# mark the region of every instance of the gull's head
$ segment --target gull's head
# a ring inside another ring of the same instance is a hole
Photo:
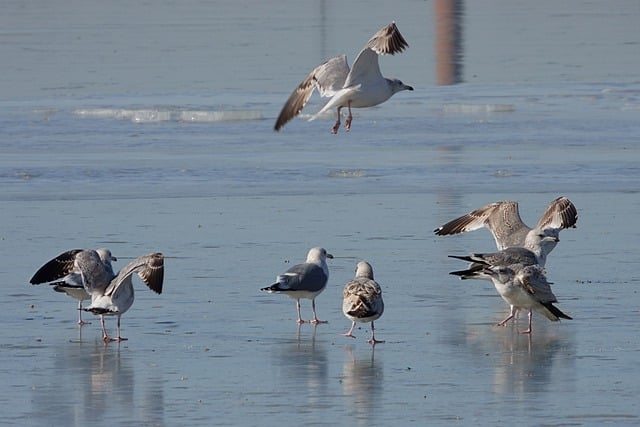
[[[391,88],[394,94],[395,93],[405,90],[414,91],[413,87],[405,84],[400,80],[398,79],[388,79]]]
[[[117,261],[116,257],[112,255],[111,251],[105,248],[100,248],[96,250],[96,251],[103,262],[109,264],[113,261]]]
[[[545,229],[534,229],[530,231],[526,237],[524,246],[534,252],[538,256],[542,255],[544,256],[553,250],[559,241],[559,229],[547,228]]]
[[[364,261],[361,261],[357,263],[355,271],[355,277],[358,278],[364,278],[373,280],[373,271],[372,267],[368,262]]]
[[[324,248],[318,247],[314,247],[309,250],[307,257],[306,262],[310,263],[321,264],[325,263],[327,258],[333,259],[333,255],[329,254]]]

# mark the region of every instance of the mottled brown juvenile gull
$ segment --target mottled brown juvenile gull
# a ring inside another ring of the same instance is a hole
[[[577,209],[567,197],[559,197],[551,202],[534,228],[528,227],[520,218],[517,201],[501,201],[489,204],[453,220],[434,230],[436,235],[451,235],[476,230],[485,226],[492,234],[499,250],[509,247],[526,247],[527,236],[535,233],[557,238],[554,244],[545,246],[544,257],[556,247],[560,230],[567,228],[575,228],[578,217]]]
[[[478,271],[476,275],[489,277],[500,295],[511,307],[509,315],[496,326],[505,326],[509,320],[514,318],[518,310],[523,309],[528,310],[528,328],[520,333],[525,334],[531,334],[532,311],[536,310],[552,321],[557,321],[561,318],[572,320],[572,318],[553,305],[557,300],[550,287],[551,283],[547,281],[544,271],[540,266],[530,265],[515,271],[511,267],[497,266],[491,266]]]
[[[83,251],[82,249],[75,249],[64,252],[42,266],[33,276],[30,281],[31,284],[37,284],[48,283],[57,292],[65,293],[78,301],[78,324],[81,326],[92,323],[88,322],[82,320],[83,301],[91,299],[91,297],[86,291],[82,282],[82,278],[79,270],[75,269],[75,258],[77,254]],[[96,251],[107,272],[112,278],[115,277],[111,262],[117,260],[108,249],[101,248]]]
[[[362,108],[374,106],[384,102],[397,92],[405,90],[414,90],[411,86],[406,85],[397,79],[383,77],[380,71],[378,60],[379,55],[389,54],[393,55],[404,50],[408,45],[396,26],[395,21],[376,32],[358,55],[350,71],[345,55],[336,56],[315,68],[292,93],[283,107],[275,123],[274,130],[278,131],[289,121],[299,114],[316,88],[322,97],[331,97],[328,103],[317,113],[310,120],[314,119],[325,112],[337,107],[337,120],[331,132],[336,135],[341,123],[341,108],[348,107],[348,114],[344,129],[350,130],[352,119],[351,108]]]
[[[326,259],[334,257],[323,248],[319,247],[314,247],[309,250],[305,263],[295,265],[282,274],[277,276],[276,281],[273,285],[261,289],[261,291],[284,294],[296,300],[297,314],[297,323],[305,323],[306,321],[301,318],[300,305],[300,298],[311,299],[312,303],[313,319],[308,322],[313,323],[327,323],[318,319],[315,307],[315,298],[325,289],[329,276],[329,272]]]
[[[376,340],[375,335],[374,321],[382,316],[384,309],[384,305],[381,289],[379,285],[374,279],[372,266],[364,260],[357,263],[354,279],[346,283],[343,292],[343,305],[342,309],[345,316],[352,321],[351,328],[343,336],[356,338],[352,333],[357,321],[363,323],[371,322],[371,338],[368,342],[375,345],[377,343],[384,343],[384,341]]]

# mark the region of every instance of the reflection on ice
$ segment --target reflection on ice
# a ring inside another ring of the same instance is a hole
[[[379,362],[375,360],[375,346],[371,346],[370,353],[363,357],[356,357],[353,353],[353,346],[350,345],[345,347],[345,357],[343,365],[343,369],[342,384],[344,393],[348,400],[347,409],[350,413],[354,414],[357,420],[357,424],[364,426],[375,424],[376,418],[376,408],[382,407],[382,394],[384,382],[383,367]]]
[[[263,118],[261,111],[249,110],[221,111],[195,111],[175,109],[161,109],[157,108],[145,109],[96,108],[90,108],[88,109],[76,109],[73,113],[78,116],[90,118],[100,118],[125,120],[129,120],[135,123],[150,123],[176,121],[181,122],[205,123],[231,121],[260,120]]]
[[[308,325],[311,329],[309,337],[306,325],[298,325],[296,339],[287,344],[283,344],[274,355],[273,365],[277,370],[278,382],[286,384],[286,388],[291,396],[297,396],[298,404],[305,406],[310,410],[322,407],[327,396],[328,380],[329,373],[328,368],[329,362],[326,347],[316,340],[316,336],[318,325]]]
[[[446,104],[442,106],[442,112],[447,113],[470,114],[502,113],[507,112],[515,112],[515,106],[511,104]]]
[[[32,420],[46,421],[49,425],[90,425],[111,418],[143,421],[149,423],[162,424],[164,415],[162,382],[153,374],[152,379],[142,378],[143,390],[137,390],[136,381],[136,371],[131,364],[132,360],[119,346],[105,346],[100,340],[92,344],[69,345],[64,343],[53,350],[52,371],[64,373],[64,379],[34,385],[32,392],[33,416]],[[143,377],[151,372],[142,372]]]

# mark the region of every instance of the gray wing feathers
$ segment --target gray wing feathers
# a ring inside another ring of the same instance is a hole
[[[537,228],[543,229],[548,228],[563,229],[576,227],[578,216],[577,210],[574,204],[567,197],[559,197],[551,202],[548,207],[542,215],[537,224]]]
[[[115,292],[120,285],[126,282],[131,282],[133,273],[137,273],[140,278],[150,289],[158,294],[162,292],[164,272],[164,256],[160,253],[152,253],[138,258],[131,262],[123,268],[111,282],[105,290],[104,294],[109,295]]]
[[[274,130],[278,131],[289,121],[298,115],[307,103],[313,92],[317,88],[321,96],[326,97],[331,96],[344,85],[349,69],[345,55],[340,55],[329,60],[315,68],[298,86],[292,93],[285,103],[276,121]]]
[[[402,51],[409,46],[399,31],[395,23],[395,21],[376,32],[357,56],[352,68],[344,84],[345,87],[355,86],[363,81],[373,81],[382,80],[383,78],[379,68],[378,59],[379,55],[389,54],[393,55]]]
[[[322,290],[326,285],[328,278],[321,267],[315,264],[309,263],[294,265],[283,274],[279,275],[276,283],[268,287],[263,288],[260,290],[271,292],[283,292],[296,291],[317,292]]]

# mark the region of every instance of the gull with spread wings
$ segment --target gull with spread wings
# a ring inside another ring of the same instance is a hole
[[[511,247],[523,247],[532,248],[527,246],[527,240],[532,239],[533,235],[538,234],[554,238],[555,242],[544,247],[542,255],[544,259],[555,247],[559,239],[559,233],[562,229],[575,228],[578,217],[577,209],[567,197],[558,197],[550,203],[534,228],[525,225],[520,216],[517,201],[501,201],[492,203],[468,213],[445,224],[434,230],[436,235],[453,235],[475,230],[485,227],[490,231],[494,238],[497,248],[501,250]]]
[[[92,323],[82,320],[83,302],[92,298],[86,291],[84,287],[81,274],[79,270],[74,270],[74,264],[76,255],[84,250],[81,249],[73,249],[62,253],[45,264],[34,274],[30,281],[32,285],[47,283],[52,286],[56,292],[65,293],[78,301],[78,322],[79,326]],[[112,261],[117,261],[117,258],[113,256],[110,250],[103,248],[96,249],[96,251],[106,270],[107,274],[113,278],[115,276],[112,266]]]
[[[379,55],[389,54],[393,55],[402,51],[409,46],[396,26],[395,21],[375,33],[358,55],[350,70],[348,65],[346,55],[337,56],[316,67],[291,94],[281,111],[274,126],[274,130],[278,131],[289,121],[299,114],[316,88],[322,97],[331,97],[328,103],[317,113],[310,120],[314,119],[333,108],[337,108],[337,120],[332,129],[333,134],[337,133],[341,123],[341,111],[345,106],[348,110],[348,115],[345,124],[345,128],[348,132],[351,126],[352,118],[351,108],[362,108],[374,106],[383,103],[396,93],[405,90],[414,90],[410,86],[397,79],[383,77],[380,71],[378,60]]]

